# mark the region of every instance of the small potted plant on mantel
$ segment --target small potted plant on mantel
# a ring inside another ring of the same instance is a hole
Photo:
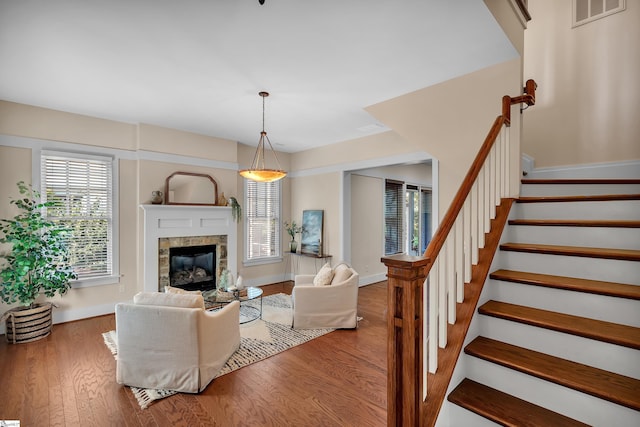
[[[50,334],[52,323],[52,302],[36,303],[36,299],[42,294],[52,298],[56,293],[64,295],[70,287],[70,281],[78,277],[68,262],[68,251],[65,239],[66,229],[45,218],[42,212],[44,208],[52,206],[51,202],[43,203],[39,200],[41,195],[22,181],[17,184],[22,197],[9,201],[21,211],[11,219],[0,219],[0,241],[3,245],[0,255],[0,297],[6,304],[13,304],[17,302],[22,305],[6,312],[2,318],[6,320],[6,337],[9,342],[16,343],[28,342],[43,338]]]

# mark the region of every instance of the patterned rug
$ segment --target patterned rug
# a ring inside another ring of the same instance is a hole
[[[295,330],[291,328],[292,316],[290,295],[282,294],[276,294],[263,297],[262,302],[263,306],[262,319],[253,321],[240,326],[241,341],[239,350],[234,353],[218,375],[218,377],[248,365],[265,359],[286,350],[333,331],[334,329]],[[154,401],[176,394],[177,391],[146,389],[130,387],[142,409],[146,408]],[[115,331],[110,331],[102,334],[106,345],[117,360],[117,344]]]

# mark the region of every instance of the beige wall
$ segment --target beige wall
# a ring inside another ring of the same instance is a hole
[[[0,100],[0,134],[12,135],[56,141],[72,142],[95,146],[115,148],[129,150],[134,149],[136,144],[136,125],[68,113]]]
[[[536,168],[640,159],[640,37],[640,1],[626,1],[627,10],[575,28],[571,28],[571,1],[529,0],[529,8],[532,19],[525,33],[525,48],[524,73],[526,77],[535,79],[538,85],[536,106],[525,113],[522,151],[534,159]]]
[[[380,178],[351,174],[351,181],[351,266],[364,278],[371,275],[383,274],[387,271],[380,260],[384,253],[384,225],[383,221],[384,213],[383,208],[384,180]]]
[[[377,119],[392,128],[413,146],[413,150],[424,150],[439,160],[439,214],[442,218],[497,116],[501,114],[501,100],[503,95],[518,96],[522,91],[521,63],[520,58],[480,70],[373,106],[368,109]],[[513,159],[519,159],[519,116],[515,107],[512,111],[512,153]],[[517,181],[519,177],[519,170],[514,170],[511,178],[513,191],[517,191]]]
[[[324,210],[323,241],[323,252],[333,256],[333,265],[344,259],[341,246],[342,239],[340,233],[341,228],[340,217],[342,173],[336,172],[306,177],[299,177],[291,179],[291,219],[301,223],[303,210]],[[299,264],[301,273],[313,273],[315,267],[314,260],[300,259]]]
[[[292,154],[291,159],[291,165],[294,171],[301,171],[318,168],[343,164],[351,164],[355,162],[390,157],[405,153],[409,154],[414,152],[415,148],[394,131],[388,131],[377,134],[316,148]]]
[[[41,147],[112,154],[116,157],[119,169],[119,264],[121,277],[119,283],[115,284],[74,289],[62,297],[56,297],[52,299],[59,307],[56,311],[57,321],[85,317],[112,311],[114,303],[132,298],[134,294],[142,289],[142,214],[140,204],[149,203],[151,192],[155,190],[163,191],[166,177],[176,171],[204,173],[212,176],[218,184],[219,193],[224,192],[226,197],[234,195],[240,198],[238,173],[232,169],[184,164],[184,156],[191,156],[198,162],[209,160],[214,164],[234,164],[237,158],[236,143],[220,139],[148,125],[133,125],[8,102],[0,101],[0,134],[31,138],[31,142],[16,138],[17,145],[35,143]],[[6,201],[8,197],[18,195],[15,183],[21,180],[32,182],[32,149],[0,145],[0,218],[9,217],[15,215]],[[138,149],[156,152],[158,160],[138,159]],[[0,314],[8,307],[0,304]]]

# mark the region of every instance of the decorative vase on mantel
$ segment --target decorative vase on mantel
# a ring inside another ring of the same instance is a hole
[[[296,253],[297,251],[297,241],[293,240],[291,240],[290,243],[290,252],[292,253]]]

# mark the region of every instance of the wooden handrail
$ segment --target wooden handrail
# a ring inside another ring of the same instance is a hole
[[[422,353],[424,336],[423,325],[424,306],[422,286],[448,238],[465,203],[503,127],[511,125],[510,109],[513,104],[525,103],[529,106],[535,104],[535,91],[537,86],[534,80],[527,80],[523,94],[516,97],[504,96],[502,100],[502,114],[496,118],[479,151],[469,169],[445,215],[423,256],[417,257],[402,254],[381,258],[388,270],[388,392],[387,425],[392,426],[417,426],[421,424],[422,393],[420,389],[423,374],[422,363]]]
[[[463,181],[439,227],[425,251],[424,256],[430,260],[434,260],[439,253],[456,220],[473,185],[502,127],[505,123],[505,118],[499,115],[495,120],[482,146]]]

